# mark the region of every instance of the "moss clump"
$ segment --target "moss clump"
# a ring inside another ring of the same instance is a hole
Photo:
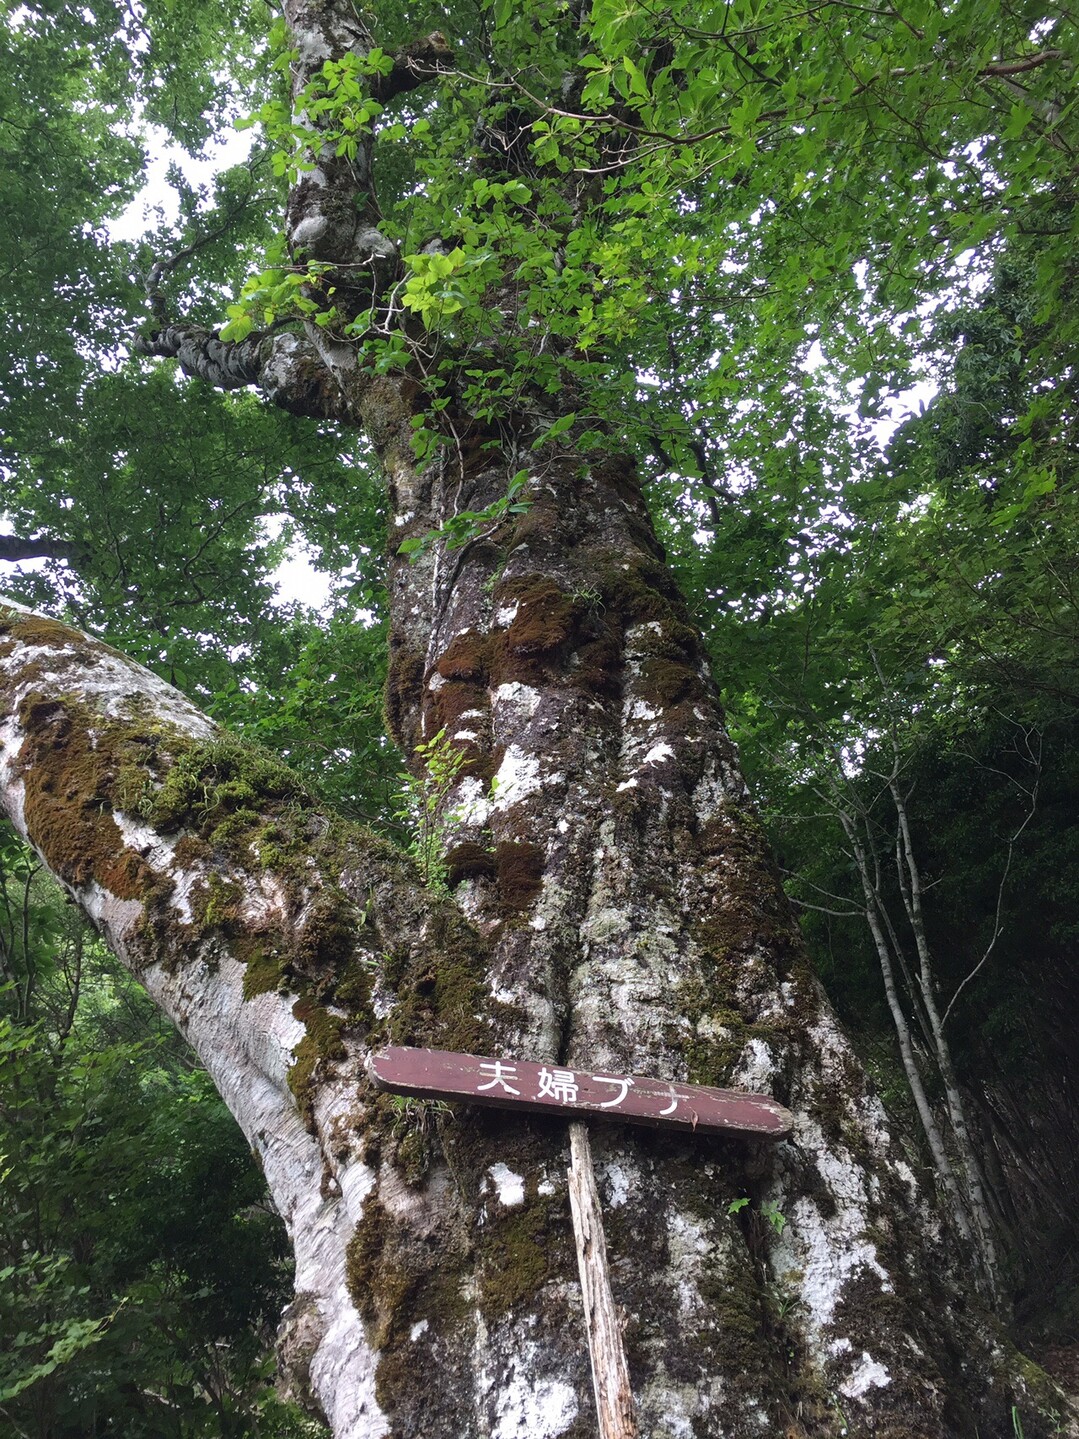
[[[90,717],[78,703],[31,692],[23,700],[18,714],[28,736],[18,759],[24,786],[24,811],[28,832],[55,874],[75,886],[94,880],[124,900],[147,900],[158,881],[137,853],[127,848],[113,816],[113,794],[117,774],[129,762],[131,749],[142,752],[141,740],[132,743],[120,721],[91,726]]]
[[[446,878],[447,885],[451,890],[467,879],[494,878],[498,872],[495,854],[489,849],[475,842],[464,842],[450,849],[445,858]]]
[[[346,1258],[346,1284],[361,1317],[373,1326],[368,1336],[373,1347],[382,1349],[392,1333],[395,1316],[412,1287],[413,1277],[403,1264],[397,1263],[392,1244],[394,1225],[387,1209],[375,1193],[366,1200],[361,1217],[348,1244]]]
[[[4,637],[4,646],[0,655],[12,653],[16,646],[40,649],[68,649],[74,644],[85,644],[84,636],[59,622],[23,612],[9,609],[0,604],[0,637]],[[94,640],[95,647],[110,655],[121,657],[118,651],[100,641]]]
[[[190,900],[193,915],[204,929],[226,930],[235,926],[239,918],[242,896],[241,890],[237,884],[212,871],[191,891]]]
[[[158,789],[146,799],[140,812],[147,821],[164,834],[190,827],[210,843],[224,845],[236,840],[241,833],[256,824],[268,805],[285,800],[301,803],[310,799],[299,777],[282,762],[227,735],[207,742],[196,743],[178,753]]]
[[[613,619],[607,617],[603,623],[603,633],[597,638],[582,644],[576,652],[573,673],[574,682],[586,693],[593,694],[602,699],[616,698],[622,688],[622,649]]]
[[[238,935],[233,945],[233,951],[245,966],[243,981],[243,996],[246,1001],[262,993],[286,992],[287,985],[283,969],[283,957],[281,949],[273,946],[266,936]]]
[[[388,982],[391,974],[396,975],[396,1003],[388,1024],[387,1038],[393,1043],[437,1047],[463,1052],[481,1052],[489,1031],[486,1016],[492,1008],[486,990],[486,954],[479,941],[448,903],[432,909],[428,934],[429,948],[422,955],[399,955],[383,968]]]
[[[701,679],[694,666],[682,661],[659,658],[648,660],[643,664],[639,690],[644,699],[663,708],[669,708],[686,701],[700,698],[703,691]]]
[[[343,973],[339,973],[334,986],[334,1000],[346,1009],[354,1020],[361,1019],[365,1022],[370,1022],[374,1019],[371,1010],[372,984],[372,974],[368,966],[359,960],[349,958],[344,967]]]
[[[549,1271],[549,1255],[552,1249],[550,1229],[550,1210],[543,1197],[533,1192],[522,1206],[503,1211],[490,1223],[484,1238],[483,1264],[480,1275],[480,1303],[488,1318],[500,1317],[517,1304],[530,1299],[545,1281]]]
[[[659,625],[657,638],[668,658],[675,659],[680,655],[696,662],[701,653],[700,642],[674,578],[661,562],[639,555],[628,560],[615,552],[599,563],[598,584],[602,602],[607,610],[617,615],[627,627],[651,623]]]
[[[470,1308],[461,1293],[457,1276],[466,1250],[459,1233],[447,1227],[422,1238],[404,1222],[398,1222],[376,1195],[369,1196],[346,1251],[346,1282],[350,1295],[368,1326],[371,1345],[380,1351],[376,1383],[377,1401],[392,1413],[400,1396],[415,1388],[415,1349],[409,1334],[414,1324],[424,1320],[440,1334],[451,1336]]]
[[[508,916],[529,908],[542,890],[545,853],[541,847],[530,842],[499,842],[495,851],[499,904],[502,913]]]
[[[464,715],[471,711],[478,711],[485,715],[489,705],[486,685],[455,680],[446,682],[438,690],[428,692],[424,700],[425,725],[428,732],[434,735],[444,730],[452,736]],[[474,729],[473,724],[468,721],[468,729]]]
[[[732,805],[703,827],[698,834],[698,849],[707,866],[721,873],[720,902],[697,927],[697,939],[710,953],[714,963],[722,966],[737,962],[738,956],[758,947],[767,948],[776,958],[781,975],[801,952],[800,935],[758,820]]]
[[[325,1062],[346,1058],[342,1035],[345,1025],[344,1017],[332,1014],[307,998],[301,997],[293,1006],[294,1017],[304,1024],[306,1033],[294,1050],[294,1061],[288,1072],[288,1082],[306,1123],[310,1126],[313,1121],[313,1103],[320,1066]]]
[[[352,904],[337,887],[328,887],[317,894],[311,905],[294,946],[294,961],[305,976],[332,981],[344,968],[354,953],[356,941],[356,918]]]
[[[481,685],[485,683],[488,670],[488,637],[473,630],[469,630],[454,638],[438,660],[436,666],[437,673],[446,680],[467,681]]]
[[[517,612],[513,621],[502,636],[503,654],[519,658],[545,655],[566,645],[575,631],[583,606],[580,602],[563,592],[553,581],[537,577],[515,582],[513,597],[517,604]]]
[[[411,754],[419,737],[419,698],[423,691],[425,664],[423,653],[391,640],[384,703],[384,710],[388,732],[404,754]]]

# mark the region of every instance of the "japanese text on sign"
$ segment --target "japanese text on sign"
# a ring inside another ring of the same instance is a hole
[[[771,1097],[640,1076],[623,1076],[514,1059],[479,1056],[436,1050],[394,1046],[369,1057],[369,1070],[377,1086],[399,1093],[544,1113],[563,1111],[629,1122],[705,1132],[742,1132],[768,1138],[784,1138],[791,1130],[792,1116]]]

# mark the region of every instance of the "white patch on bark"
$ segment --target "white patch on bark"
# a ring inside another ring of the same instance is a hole
[[[329,220],[321,213],[306,216],[293,227],[291,238],[295,245],[309,247],[321,240],[330,226]]]
[[[309,68],[319,64],[333,56],[333,51],[326,38],[314,26],[293,25],[290,30],[290,36],[297,50],[297,63],[304,68]]]
[[[600,943],[614,936],[628,934],[632,921],[632,916],[626,911],[609,905],[590,914],[582,925],[580,932],[586,944]]]
[[[572,1425],[578,1414],[578,1401],[574,1389],[566,1382],[548,1377],[542,1370],[543,1352],[538,1344],[527,1336],[520,1325],[514,1325],[511,1333],[500,1332],[499,1348],[502,1353],[512,1355],[509,1374],[500,1378],[491,1439],[557,1439]],[[485,1368],[477,1374],[479,1392],[486,1397],[495,1386],[495,1380]],[[483,1348],[484,1335],[481,1330],[479,1350]]]
[[[667,1225],[668,1247],[667,1283],[673,1281],[683,1318],[687,1321],[704,1318],[706,1307],[695,1279],[712,1247],[700,1223],[675,1209],[669,1213]]]
[[[653,746],[646,755],[641,766],[656,764],[674,756],[674,749],[665,742],[661,741]]]
[[[15,780],[15,765],[24,740],[13,714],[0,725],[0,784],[5,796],[5,807],[12,823],[25,836],[25,788]]]
[[[423,1319],[410,1326],[409,1337],[411,1342],[416,1342],[420,1337],[424,1333],[429,1329],[429,1320]]]
[[[515,601],[510,604],[499,608],[495,613],[493,618],[494,624],[500,627],[505,628],[512,624],[516,617],[519,607],[519,603]]]
[[[371,1167],[361,1162],[354,1162],[338,1173],[338,1180],[342,1194],[342,1200],[353,1222],[358,1222],[362,1214],[365,1200],[374,1188],[376,1177]]]
[[[730,1083],[730,1087],[758,1093],[769,1093],[776,1072],[776,1063],[766,1042],[758,1037],[752,1037],[746,1045]]]
[[[490,804],[484,784],[474,776],[469,776],[459,783],[454,800],[456,823],[462,826],[481,826],[486,823],[490,812]]]
[[[523,1204],[525,1196],[523,1176],[516,1174],[503,1163],[499,1162],[491,1166],[487,1172],[494,1186],[499,1203],[506,1207],[513,1207]]]
[[[742,803],[750,796],[743,777],[734,768],[727,772],[726,767],[716,762],[695,786],[692,798],[693,808],[699,820],[703,823],[714,818],[731,803]]]
[[[149,702],[157,721],[176,726],[192,738],[209,738],[222,732],[177,691],[157,676],[111,653],[92,640],[76,634],[68,646],[40,646],[22,645],[0,663],[5,670],[13,673],[32,665],[32,673],[12,695],[11,712],[15,714],[21,701],[31,689],[63,695],[70,690],[72,673],[77,673],[79,699],[104,716],[121,719],[129,718],[132,701],[138,698]]]
[[[621,1163],[612,1162],[602,1167],[602,1173],[607,1185],[606,1202],[610,1208],[620,1208],[626,1203],[629,1197],[631,1186],[630,1176]]]
[[[840,1393],[851,1399],[862,1399],[870,1388],[886,1387],[891,1381],[891,1377],[887,1369],[878,1362],[872,1359],[868,1352],[863,1351],[851,1375],[839,1385]]]
[[[789,1221],[774,1241],[772,1266],[779,1278],[795,1281],[805,1307],[805,1322],[810,1345],[818,1354],[826,1351],[824,1331],[832,1322],[848,1282],[867,1273],[879,1280],[881,1292],[891,1292],[893,1287],[867,1234],[870,1222],[864,1170],[846,1150],[832,1151],[822,1129],[813,1119],[796,1113],[795,1139],[804,1153],[810,1153],[836,1207],[836,1212],[826,1219],[810,1196],[802,1196],[785,1212],[781,1190],[769,1196]]]
[[[542,698],[541,692],[537,689],[515,681],[499,684],[491,693],[492,704],[498,706],[511,706],[518,715],[530,718],[535,712]]]
[[[659,712],[642,699],[631,700],[626,709],[626,719],[631,722],[642,721],[650,724],[659,718]]]
[[[616,787],[616,794],[627,791],[638,786],[638,780],[634,777],[620,783]]]
[[[627,652],[635,654],[644,637],[650,635],[662,636],[662,625],[657,621],[649,621],[630,627],[626,632],[626,640]]]
[[[526,753],[516,745],[509,745],[494,780],[492,808],[496,810],[507,809],[527,798],[541,788],[544,782],[540,772],[540,762],[536,756]]]
[[[169,902],[184,923],[190,923],[193,918],[189,897],[200,877],[196,869],[190,868],[173,869],[175,851],[181,835],[167,836],[123,813],[114,812],[113,819],[126,846],[134,850],[157,872],[169,872],[175,886],[169,896]]]
[[[292,1014],[292,997],[269,993],[243,1000],[243,965],[226,955],[215,966],[192,962],[173,972],[152,964],[141,976],[150,994],[166,1011],[176,1017],[262,1163],[270,1191],[292,1239],[296,1260],[295,1292],[309,1295],[317,1306],[321,1337],[310,1363],[311,1382],[336,1433],[355,1439],[382,1439],[390,1430],[375,1398],[375,1356],[367,1349],[344,1278],[345,1251],[360,1198],[373,1188],[373,1174],[359,1163],[339,1175],[342,1197],[322,1196],[323,1164],[321,1147],[305,1127],[287,1085],[293,1052],[306,1030]],[[319,1096],[319,1119],[345,1106],[347,1099],[328,1084]]]

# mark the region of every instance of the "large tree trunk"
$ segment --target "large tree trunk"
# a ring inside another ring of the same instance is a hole
[[[0,620],[0,772],[6,812],[195,1047],[245,1132],[295,1244],[297,1296],[283,1323],[282,1360],[296,1392],[314,1398],[339,1436],[585,1436],[595,1426],[565,1179],[567,1136],[561,1123],[469,1109],[434,1114],[375,1095],[363,1074],[364,1051],[383,1039],[769,1089],[795,1111],[795,1138],[779,1147],[602,1127],[593,1132],[611,1262],[642,1435],[740,1436],[766,1433],[1013,1434],[1009,1404],[1019,1401],[1028,1435],[1039,1423],[984,1326],[947,1286],[947,1253],[876,1101],[811,976],[751,815],[694,636],[658,561],[643,507],[626,470],[577,476],[569,463],[544,475],[537,504],[501,546],[508,558],[495,586],[483,583],[497,552],[478,545],[444,587],[430,565],[400,572],[394,695],[401,733],[445,726],[468,745],[473,771],[460,782],[462,817],[448,861],[459,904],[424,893],[408,861],[374,838],[318,811],[284,768],[228,738],[154,676],[66,627],[7,609]],[[753,1203],[732,1217],[729,1203],[746,1193]]]
[[[952,1253],[812,975],[750,807],[699,637],[668,573],[630,461],[605,457],[589,464],[567,445],[530,458],[526,509],[454,551],[434,543],[413,564],[392,560],[389,723],[406,756],[444,731],[467,761],[443,810],[449,898],[425,892],[411,863],[384,843],[319,811],[282,766],[232,741],[158,680],[86,636],[13,610],[0,612],[0,776],[5,811],[194,1045],[248,1137],[295,1244],[297,1296],[282,1327],[282,1359],[295,1391],[321,1406],[339,1439],[552,1439],[596,1432],[566,1183],[567,1135],[561,1122],[462,1108],[452,1113],[393,1103],[364,1077],[367,1049],[388,1040],[770,1091],[796,1114],[795,1137],[779,1147],[600,1126],[592,1132],[611,1268],[642,1436],[755,1439],[762,1435],[1014,1436],[1013,1403],[1029,1437],[1044,1431],[1036,1403],[985,1318],[951,1286]],[[388,477],[395,543],[498,500],[519,463],[504,436],[515,433],[527,457],[538,405],[495,438],[455,411],[443,460],[418,470],[409,439],[425,401],[415,375],[363,371],[355,347],[317,326],[227,344],[201,329],[168,322],[155,288],[157,327],[140,345],[221,386],[252,385],[291,411],[365,426]],[[327,151],[291,193],[287,232],[349,319],[395,280],[398,257],[379,231],[367,151],[346,165]],[[287,0],[296,95],[325,59],[371,43],[351,6]],[[430,35],[379,81],[383,97],[416,85],[446,48]]]

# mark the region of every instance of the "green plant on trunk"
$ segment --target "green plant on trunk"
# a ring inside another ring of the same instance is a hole
[[[403,773],[395,817],[407,826],[412,836],[406,848],[418,865],[424,884],[437,892],[447,892],[447,875],[444,855],[446,830],[455,817],[455,812],[446,810],[446,803],[467,758],[442,727],[431,739],[418,744],[414,750],[424,768],[419,776]]]

